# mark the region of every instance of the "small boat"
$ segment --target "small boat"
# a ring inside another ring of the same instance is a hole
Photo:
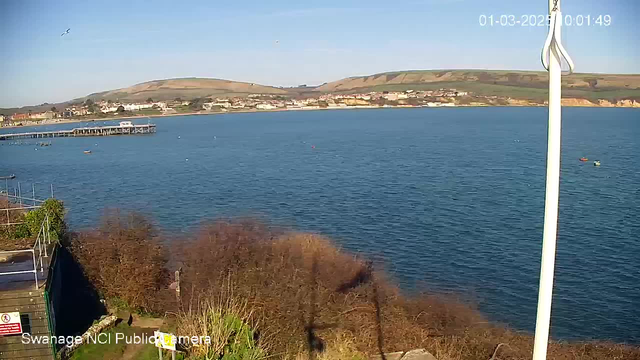
[[[582,162],[585,162],[589,160],[589,159],[585,157],[581,157],[579,160]]]
[[[16,177],[15,174],[12,174],[8,176],[0,176],[0,180],[5,180],[14,179]]]
[[[593,164],[595,165],[593,166],[600,166],[601,165],[599,160],[595,160]]]
[[[85,149],[84,154],[91,154],[92,153],[91,150],[86,150]]]

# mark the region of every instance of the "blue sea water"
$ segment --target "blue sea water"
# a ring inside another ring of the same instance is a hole
[[[157,118],[158,134],[147,136],[51,139],[51,147],[35,147],[35,140],[24,140],[29,146],[0,142],[0,175],[16,173],[24,192],[35,181],[37,192],[44,196],[53,182],[56,195],[67,203],[72,228],[95,225],[106,207],[134,209],[148,213],[168,232],[189,231],[208,218],[252,215],[263,217],[274,223],[328,235],[347,250],[382,258],[385,266],[408,292],[425,286],[433,290],[457,293],[474,301],[489,318],[518,329],[534,331],[544,207],[547,111],[543,108],[458,108],[454,109],[403,109],[257,113]],[[552,337],[564,339],[603,338],[640,344],[640,111],[633,109],[604,109],[564,108],[561,188],[557,261],[552,320]],[[577,160],[582,156],[602,161],[600,168]],[[78,123],[34,128],[34,130],[78,127]]]

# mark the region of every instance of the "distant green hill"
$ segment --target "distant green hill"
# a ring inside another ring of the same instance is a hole
[[[430,90],[444,88],[453,88],[463,91],[469,91],[479,95],[496,96],[506,96],[518,99],[539,100],[545,100],[547,96],[548,77],[547,72],[520,71],[457,70],[417,70],[382,73],[374,75],[351,77],[328,83],[314,89],[317,91],[330,93],[337,92],[356,92],[414,90]],[[632,99],[640,100],[640,75],[592,74],[573,74],[568,76],[563,76],[563,96],[589,99],[590,100],[605,99],[609,100]]]
[[[176,98],[187,100],[205,97],[240,97],[252,94],[265,94],[291,96],[315,96],[319,93],[345,93],[381,91],[428,90],[444,88],[454,88],[461,91],[469,91],[478,95],[507,97],[542,102],[547,98],[548,77],[546,72],[490,70],[413,70],[391,72],[362,76],[351,77],[314,87],[280,88],[251,83],[205,78],[184,78],[148,81],[125,88],[96,93],[64,103],[48,104],[18,108],[0,109],[0,114],[32,111],[36,112],[48,110],[54,106],[58,109],[62,109],[70,103],[79,103],[87,99],[121,101],[144,101],[149,98],[156,100],[172,100]],[[640,75],[632,74],[575,74],[563,77],[563,97],[587,99],[593,101],[600,99],[611,100],[632,99],[640,101]]]

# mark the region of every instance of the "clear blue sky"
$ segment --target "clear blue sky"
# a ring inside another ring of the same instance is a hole
[[[480,27],[478,21],[479,15],[524,14],[547,14],[547,0],[495,0],[317,1],[305,6],[302,1],[212,1],[60,1],[0,0],[0,107],[18,106],[65,101],[95,92],[117,88],[155,79],[182,77],[212,77],[280,86],[323,83],[349,76],[408,69],[508,69],[541,70],[539,56],[546,34],[546,27]],[[566,45],[580,72],[619,73],[640,73],[639,29],[640,2],[633,0],[563,0],[563,13],[574,15],[611,15],[613,22],[610,27],[564,27]],[[70,26],[71,33],[63,37],[59,35]]]

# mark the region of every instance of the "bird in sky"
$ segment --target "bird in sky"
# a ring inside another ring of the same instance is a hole
[[[60,35],[63,36],[67,34],[69,34],[69,33],[71,29],[69,28],[67,29],[65,29],[67,30]]]

